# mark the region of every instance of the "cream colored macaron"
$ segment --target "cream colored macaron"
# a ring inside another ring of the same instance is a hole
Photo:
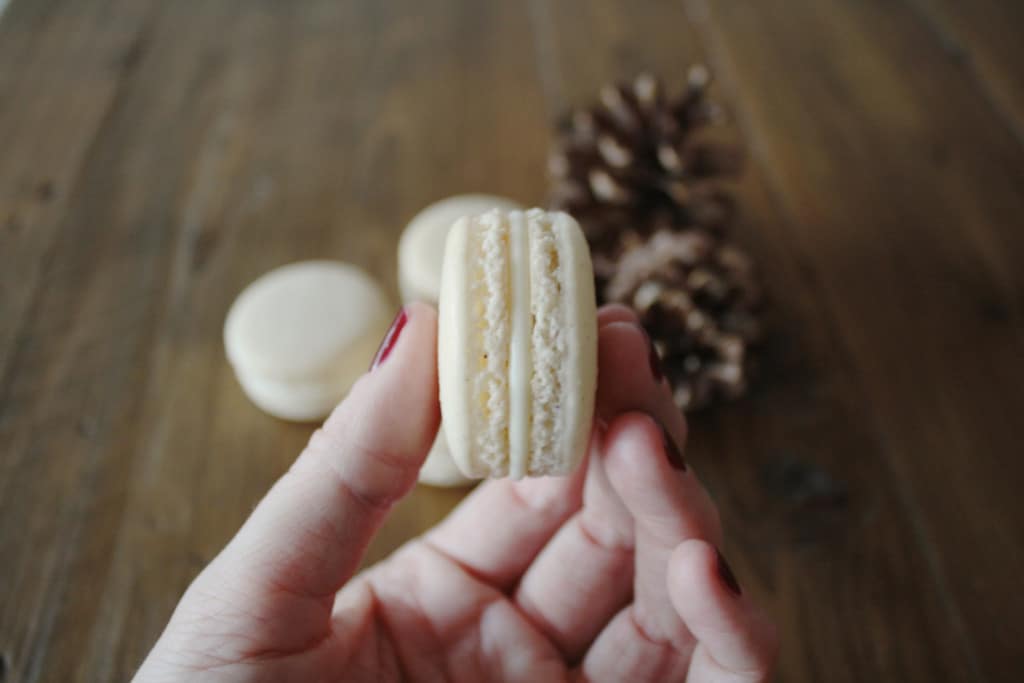
[[[592,418],[597,377],[597,321],[592,268],[587,244],[577,223],[569,215],[534,209],[526,212],[497,210],[459,220],[447,236],[440,298],[438,363],[443,424],[450,454],[464,475],[476,477],[567,475],[580,463],[586,449]]]
[[[420,211],[407,225],[399,242],[398,258],[399,285],[403,300],[407,302],[417,300],[437,304],[439,296],[445,241],[449,230],[455,221],[462,217],[481,213],[494,208],[509,210],[523,208],[511,199],[485,194],[466,194],[449,197],[434,203]]]
[[[344,396],[353,382],[365,372],[390,321],[392,311],[383,292],[369,276],[354,266],[333,261],[307,261],[290,264],[271,271],[251,283],[238,297],[229,310],[224,327],[224,340],[227,356],[245,393],[261,409],[282,419],[302,421],[323,419]]]

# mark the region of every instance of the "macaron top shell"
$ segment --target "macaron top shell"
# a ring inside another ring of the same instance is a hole
[[[484,194],[464,194],[443,199],[423,209],[409,222],[400,239],[398,254],[399,284],[404,301],[419,300],[437,304],[439,296],[446,236],[454,222],[461,217],[481,213],[494,208],[509,210],[522,208],[519,204],[507,198]]]
[[[582,460],[591,425],[596,379],[596,311],[590,254],[580,228],[570,216],[536,209],[528,211],[494,211],[457,221],[448,238],[440,303],[439,370],[443,423],[451,454],[457,465],[470,477],[566,475]]]
[[[236,370],[267,379],[287,381],[315,380],[319,381],[350,373],[356,365],[365,366],[387,325],[389,310],[386,297],[370,277],[354,266],[332,261],[305,261],[280,267],[260,277],[242,292],[231,307],[225,323],[224,336],[227,355]]]

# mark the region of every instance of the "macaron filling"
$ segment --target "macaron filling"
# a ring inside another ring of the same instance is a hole
[[[492,471],[498,471],[505,466],[510,428],[508,399],[509,355],[511,335],[508,289],[509,273],[508,225],[496,211],[481,215],[479,229],[471,230],[468,236],[468,253],[471,269],[469,307],[471,348],[466,361],[472,364],[476,360],[476,370],[470,372],[472,399],[476,414],[472,431],[478,455]]]
[[[532,372],[532,346],[531,341],[534,313],[532,303],[531,278],[531,231],[527,224],[526,215],[519,211],[509,214],[511,264],[510,271],[512,304],[510,308],[512,316],[510,345],[509,384],[509,439],[508,474],[514,478],[521,478],[528,473],[531,444],[530,440]],[[516,302],[531,302],[530,306],[521,305]]]
[[[531,452],[534,456],[529,468],[534,471],[547,469],[553,454],[564,452],[568,438],[566,427],[569,407],[562,402],[574,402],[573,396],[566,396],[566,380],[569,370],[569,337],[575,333],[575,328],[566,321],[567,314],[566,295],[561,284],[566,275],[566,263],[560,255],[572,247],[565,242],[568,231],[556,225],[545,215],[532,217],[530,224],[530,248],[529,269],[532,286],[530,302],[532,325],[530,340],[532,371],[529,378],[534,413],[530,425]]]
[[[473,381],[471,404],[479,410],[474,426],[476,449],[493,472],[516,478],[538,473],[539,460],[550,466],[567,439],[564,433],[564,390],[572,326],[566,324],[562,279],[565,275],[561,251],[572,246],[564,242],[566,229],[555,224],[550,215],[538,209],[528,212],[490,212],[470,220],[467,256],[475,260],[470,285],[470,326],[474,331],[476,354],[479,370]]]

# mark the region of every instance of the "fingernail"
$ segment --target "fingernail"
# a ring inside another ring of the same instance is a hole
[[[644,328],[640,327],[647,342],[649,353],[649,362],[652,375],[655,381],[660,383],[664,377],[660,358],[651,338]]]
[[[671,466],[676,469],[682,471],[686,471],[686,464],[680,450],[675,441],[662,424],[658,421],[658,425],[661,431],[665,455]]]
[[[734,574],[725,558],[720,551],[716,550],[717,556],[717,570],[720,578],[725,585],[731,592],[737,596],[742,594],[741,588]]]
[[[401,308],[396,316],[384,337],[375,355],[370,367],[370,371],[374,370],[386,360],[397,341],[404,327],[408,320],[408,316],[405,308]]]

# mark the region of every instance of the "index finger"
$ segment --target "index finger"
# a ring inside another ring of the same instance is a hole
[[[402,310],[389,333],[390,353],[380,365],[362,377],[314,436],[292,467],[272,488],[215,562],[251,590],[280,590],[307,597],[331,597],[355,571],[370,540],[394,502],[410,491],[439,425],[436,368],[436,312],[424,304],[412,304]]]

